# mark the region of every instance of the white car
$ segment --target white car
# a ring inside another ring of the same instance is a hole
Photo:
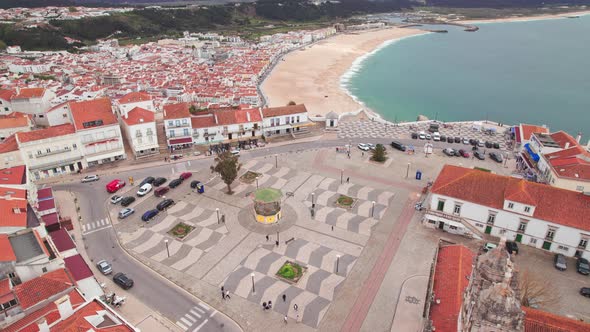
[[[433,142],[434,141],[440,141],[441,139],[440,133],[438,132],[434,132],[432,135]]]
[[[470,143],[468,138],[463,138],[462,143],[466,145],[469,145]]]
[[[230,153],[233,155],[238,155],[240,154],[240,150],[236,149],[235,150],[231,150]]]
[[[97,175],[88,175],[84,177],[81,182],[84,183],[97,181],[99,180],[99,176]]]
[[[152,190],[152,185],[148,183],[147,183],[140,187],[141,188],[137,191],[137,195],[141,197],[142,196],[146,195],[148,193]]]
[[[358,148],[364,151],[368,151],[370,149],[370,145],[365,143],[360,143],[356,146],[358,146]]]
[[[423,140],[426,139],[426,135],[425,132],[421,131],[418,135],[419,139]]]
[[[117,204],[121,201],[123,197],[118,195],[115,195],[111,197],[110,202],[113,204]]]

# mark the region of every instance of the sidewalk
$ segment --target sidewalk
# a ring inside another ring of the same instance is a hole
[[[126,300],[124,305],[117,309],[124,318],[143,332],[158,332],[163,331],[182,332],[182,330],[164,317],[153,311],[132,295],[126,292]],[[88,256],[82,241],[82,236],[78,221],[78,214],[76,211],[76,204],[74,200],[74,196],[71,192],[61,191],[55,191],[54,195],[60,216],[65,217],[71,217],[75,229],[71,233],[76,243],[77,249],[92,270],[96,278],[100,284],[106,284],[105,293],[118,289],[111,278],[105,277],[96,269],[95,265]]]

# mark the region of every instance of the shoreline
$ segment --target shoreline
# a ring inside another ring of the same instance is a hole
[[[341,33],[300,49],[295,50],[281,57],[259,87],[266,99],[267,106],[276,107],[285,105],[290,101],[305,104],[310,116],[325,115],[330,112],[341,114],[355,112],[362,110],[379,118],[380,114],[364,105],[345,85],[355,73],[369,57],[386,47],[407,38],[424,35],[430,32],[422,30],[409,28],[389,27],[384,29],[349,33]],[[571,16],[579,16],[590,15],[590,10],[546,15],[480,20],[463,20],[450,23],[471,24],[505,23],[557,19],[566,19]]]

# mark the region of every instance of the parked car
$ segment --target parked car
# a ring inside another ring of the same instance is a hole
[[[155,179],[152,184],[153,186],[157,187],[163,184],[167,181],[167,179],[163,177],[159,177]]]
[[[484,147],[484,142],[479,140],[477,142],[477,146],[480,147]]]
[[[580,293],[582,296],[589,297],[590,297],[590,287],[583,287],[580,289]]]
[[[578,273],[585,275],[589,275],[590,273],[590,265],[587,259],[581,257],[577,259],[576,264],[576,268]]]
[[[440,141],[442,142],[446,142],[447,137],[444,135],[440,135]]]
[[[98,181],[99,180],[99,176],[97,175],[87,175],[80,181],[83,183]]]
[[[462,141],[463,144],[468,145],[470,144],[470,142],[468,138],[463,138]]]
[[[470,156],[468,152],[466,150],[460,149],[459,151],[459,155],[465,158],[469,158]]]
[[[445,148],[444,150],[443,148],[443,153],[448,156],[455,156],[455,150],[451,148]]]
[[[124,219],[134,213],[136,211],[132,208],[125,208],[121,210],[118,215],[119,219]]]
[[[493,145],[490,141],[486,141],[485,143],[485,147],[488,148],[492,148],[493,146]]]
[[[121,201],[121,205],[124,207],[126,207],[133,203],[136,200],[135,197],[131,196],[126,196],[128,197],[123,197]]]
[[[511,254],[513,254],[517,255],[519,251],[519,249],[517,243],[513,241],[506,241],[506,250]]]
[[[426,139],[426,133],[422,131],[420,133],[419,131],[418,138],[422,140]]]
[[[433,137],[429,134],[427,132],[425,136],[426,140],[431,140],[432,138]]]
[[[439,124],[437,123],[431,123],[429,127],[428,131],[432,133],[440,131],[439,130]]]
[[[148,183],[146,183],[141,186],[137,192],[137,195],[140,197],[144,196],[152,190],[152,185]]]
[[[500,149],[500,144],[498,143],[493,143],[493,148],[496,149]]]
[[[455,141],[453,137],[449,136],[447,138],[447,142],[450,143],[455,143]]]
[[[112,273],[112,267],[110,263],[109,263],[105,260],[100,260],[96,265],[98,270],[104,275],[108,275],[108,274]]]
[[[113,277],[113,281],[118,285],[124,289],[126,290],[134,286],[134,282],[131,278],[127,277],[124,273],[120,272],[116,273]]]
[[[111,197],[110,201],[112,204],[116,204],[120,202],[121,202],[121,201],[123,197],[118,195],[115,195]]]
[[[139,187],[141,187],[146,184],[152,184],[155,180],[155,178],[150,176],[148,177],[146,177],[139,185]]]
[[[376,145],[371,143],[366,143],[369,147],[370,150],[374,150],[376,147]]]
[[[180,178],[176,179],[175,179],[171,181],[170,180],[169,187],[173,189],[174,188],[180,185],[183,181],[183,179]]]
[[[146,222],[154,218],[159,212],[159,210],[157,209],[151,209],[153,210],[149,210],[143,214],[141,219]]]
[[[411,132],[411,138],[414,139],[418,139],[418,133],[413,132],[412,134]]]
[[[484,252],[488,252],[490,250],[497,248],[497,244],[492,243],[488,242],[483,245],[483,248],[482,248]]]
[[[233,155],[238,155],[240,154],[240,150],[238,149],[233,149],[229,152]]]
[[[183,179],[184,180],[190,178],[192,176],[192,172],[184,172],[180,174],[179,178]]]
[[[162,197],[164,195],[168,192],[170,188],[166,186],[165,187],[161,187],[157,188],[154,192],[154,196],[158,197]]]
[[[494,152],[490,152],[489,155],[491,159],[499,163],[501,163],[503,162],[503,158],[501,154]]]
[[[463,140],[459,137],[454,137],[454,143],[461,143],[462,141]]]
[[[434,132],[432,135],[433,142],[434,141],[440,141],[441,139],[440,133],[438,132]]]
[[[474,139],[469,139],[469,144],[475,146],[477,145],[477,141]]]
[[[554,265],[557,269],[561,271],[565,271],[567,268],[567,262],[565,256],[562,254],[556,254],[554,258]]]
[[[125,181],[118,179],[114,179],[116,180],[113,180],[106,185],[106,188],[107,192],[112,193],[114,193],[126,185]]]
[[[392,147],[398,150],[402,151],[406,151],[406,146],[400,142],[396,141],[392,141],[391,144]]]
[[[195,180],[190,183],[190,187],[193,189],[195,189],[200,182],[201,181]]]
[[[475,150],[473,153],[475,157],[476,158],[480,160],[484,160],[485,158],[485,157],[482,151],[478,150]]]
[[[174,205],[174,201],[171,199],[166,199],[161,202],[157,204],[157,209],[161,211],[162,211],[173,205]]]
[[[370,146],[365,143],[360,143],[356,146],[360,149],[364,151],[368,151],[370,148],[368,147]]]

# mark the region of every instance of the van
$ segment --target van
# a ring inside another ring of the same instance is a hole
[[[164,195],[168,192],[170,188],[166,186],[167,187],[161,187],[157,188],[154,192],[154,196],[158,197],[162,197]]]
[[[396,149],[401,151],[405,151],[406,149],[405,145],[397,141],[392,141],[391,144],[392,147]]]
[[[142,185],[138,191],[137,190],[137,195],[140,197],[144,196],[152,190],[152,185],[148,183]]]
[[[117,191],[122,188],[126,184],[125,181],[118,179],[116,179],[110,182],[106,185],[106,189],[109,193],[113,193]]]
[[[435,123],[431,123],[428,130],[429,132],[434,133],[439,131],[439,124]]]

